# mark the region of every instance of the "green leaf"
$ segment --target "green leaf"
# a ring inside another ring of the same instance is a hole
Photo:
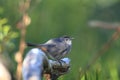
[[[9,25],[5,25],[3,28],[3,33],[5,37],[8,33],[10,29],[10,26]]]

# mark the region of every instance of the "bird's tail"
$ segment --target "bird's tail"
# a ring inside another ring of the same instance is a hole
[[[27,42],[26,45],[29,46],[34,47],[38,47],[40,45],[33,43],[31,43]]]

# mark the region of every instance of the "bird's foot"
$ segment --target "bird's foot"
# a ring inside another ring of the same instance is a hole
[[[63,63],[64,63],[66,62],[62,60],[58,60],[58,61],[60,64],[61,67]]]

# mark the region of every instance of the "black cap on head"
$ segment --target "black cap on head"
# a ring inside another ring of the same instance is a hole
[[[74,39],[75,38],[65,35],[61,37],[66,38]]]

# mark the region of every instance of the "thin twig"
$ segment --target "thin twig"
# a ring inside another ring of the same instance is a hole
[[[108,22],[110,23],[99,21],[91,21],[87,24],[91,26],[90,27],[100,28],[109,29],[116,29],[120,28],[120,23],[114,22],[116,23],[112,23]]]
[[[118,26],[119,25],[115,26],[117,25],[113,26],[113,23],[111,27],[110,25],[112,24],[107,23],[103,22],[105,23],[99,22],[99,25],[97,21],[97,23],[94,22],[94,27],[95,25],[100,27],[101,24],[102,27],[100,28],[112,29],[116,29],[116,33],[115,31],[112,36],[108,41],[108,42],[104,44],[102,48],[96,53],[95,52],[95,56],[92,58],[91,59],[83,70],[80,71],[80,73],[79,78],[83,78],[82,77],[86,72],[97,60],[99,58],[104,54],[105,54],[105,52],[109,49],[113,42],[119,38],[120,30],[120,25]]]
[[[30,17],[28,15],[27,10],[29,9],[30,3],[31,0],[27,0],[24,2],[25,1],[21,1],[21,5],[18,7],[21,9],[19,9],[22,15],[22,19],[17,23],[17,27],[20,31],[21,36],[20,41],[19,50],[16,54],[15,57],[16,61],[18,64],[17,65],[16,76],[17,80],[22,80],[22,71],[21,73],[22,69],[22,65],[23,55],[25,48],[25,42],[26,28],[30,23]]]

